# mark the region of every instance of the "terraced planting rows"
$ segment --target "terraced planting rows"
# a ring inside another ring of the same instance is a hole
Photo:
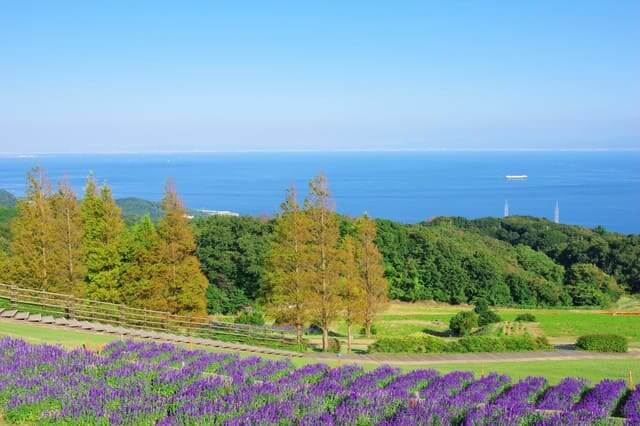
[[[623,381],[605,380],[592,386],[580,379],[568,378],[551,387],[543,377],[529,377],[514,383],[506,376],[491,373],[476,379],[470,372],[458,371],[442,375],[434,370],[417,370],[402,374],[398,369],[385,366],[366,372],[361,367],[348,365],[333,369],[323,364],[312,364],[296,369],[288,360],[274,361],[255,357],[241,358],[233,354],[180,349],[173,345],[134,341],[118,341],[108,344],[100,354],[83,350],[68,351],[52,345],[31,345],[19,339],[0,339],[0,407],[6,421],[18,423],[75,424],[198,425],[409,425],[571,425],[621,423],[640,424],[640,387],[630,392]]]

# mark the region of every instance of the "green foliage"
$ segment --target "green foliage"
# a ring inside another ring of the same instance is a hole
[[[494,311],[491,310],[486,300],[484,299],[478,299],[475,304],[474,311],[478,316],[478,326],[485,326],[493,323],[497,323],[502,321],[501,317]]]
[[[214,284],[209,284],[206,291],[207,307],[207,312],[210,314],[234,314],[251,304],[251,302],[242,290],[235,287],[225,288],[221,288]]]
[[[328,346],[327,351],[330,352],[335,353],[339,353],[341,350],[341,343],[339,339],[332,337],[328,339]]]
[[[17,203],[17,199],[14,195],[7,191],[3,189],[0,189],[0,207],[7,208],[15,208]]]
[[[628,343],[626,338],[622,336],[613,334],[594,334],[590,335],[580,336],[576,342],[576,347],[587,351],[602,352],[628,352]]]
[[[9,248],[11,237],[10,225],[12,220],[16,217],[17,213],[17,208],[13,207],[6,207],[0,206],[0,252],[7,252]]]
[[[449,221],[457,227],[477,232],[509,243],[514,246],[525,245],[538,252],[544,253],[555,262],[567,269],[578,263],[594,264],[604,272],[614,277],[617,282],[627,285],[634,291],[640,291],[640,264],[637,260],[640,256],[640,235],[624,235],[607,231],[600,227],[593,229],[572,225],[556,224],[546,219],[530,217],[512,216],[505,218],[487,218],[472,220],[456,218]]]
[[[574,304],[580,306],[585,305],[606,307],[615,301],[622,295],[623,291],[618,285],[613,278],[602,271],[596,266],[592,264],[577,263],[573,265],[568,272],[568,290],[572,297]]]
[[[249,310],[245,310],[241,312],[235,317],[234,322],[240,324],[245,324],[261,326],[265,325],[265,320],[264,316],[260,311],[251,309]]]
[[[371,353],[439,353],[448,351],[448,344],[443,340],[432,336],[422,335],[417,336],[389,337],[384,337],[377,339],[374,343],[369,346],[368,351]]]
[[[379,339],[369,346],[369,352],[392,353],[445,353],[506,352],[545,350],[551,349],[551,345],[544,338],[527,335],[520,336],[504,336],[500,337],[484,336],[467,336],[452,342],[447,342],[442,339],[431,336],[421,336],[387,337]]]
[[[87,297],[108,302],[117,303],[121,302],[120,285],[120,272],[121,262],[120,253],[124,227],[120,211],[112,197],[111,191],[106,185],[98,189],[94,179],[90,175],[85,188],[85,194],[80,206],[83,228],[83,237],[82,241],[83,253],[83,262],[87,270]]]
[[[374,336],[378,334],[378,330],[376,325],[374,324],[372,324],[370,331],[371,335],[375,335]],[[363,335],[367,332],[366,331],[365,327],[362,327],[360,330],[360,334]]]
[[[249,300],[259,296],[259,291],[263,284],[265,276],[265,265],[270,236],[273,222],[251,217],[208,216],[192,220],[197,243],[196,253],[200,261],[202,270],[209,280],[210,286],[217,288],[208,291],[207,296],[209,313],[233,313],[243,306],[247,305]]]
[[[536,316],[530,313],[524,313],[516,316],[515,321],[520,322],[537,322],[537,320]]]
[[[122,212],[122,215],[126,223],[130,224],[136,222],[145,216],[147,216],[154,221],[158,221],[163,215],[163,211],[161,203],[142,199],[134,197],[129,197],[125,198],[120,198],[116,200],[116,203]]]
[[[466,336],[471,332],[473,328],[478,327],[478,323],[479,317],[475,312],[467,311],[461,311],[451,318],[449,325],[450,330],[454,333],[459,336]]]

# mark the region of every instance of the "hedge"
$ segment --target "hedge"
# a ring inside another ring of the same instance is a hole
[[[520,322],[537,322],[537,318],[533,314],[529,313],[522,313],[524,314],[519,314],[515,319],[515,321]]]
[[[509,352],[543,350],[552,349],[545,338],[523,335],[521,336],[506,336],[502,337],[484,336],[469,336],[450,342],[431,336],[421,336],[387,337],[379,339],[367,348],[370,353],[458,353],[485,352]]]
[[[576,347],[587,351],[602,352],[628,352],[628,343],[626,338],[620,335],[608,334],[596,334],[594,335],[587,335],[579,337],[576,342]]]

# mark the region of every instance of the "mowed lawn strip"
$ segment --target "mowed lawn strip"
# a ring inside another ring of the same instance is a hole
[[[482,361],[453,362],[444,364],[417,364],[389,363],[397,366],[405,371],[433,368],[442,372],[457,370],[471,371],[477,375],[485,374],[494,371],[511,376],[514,380],[531,375],[545,376],[550,382],[555,383],[565,376],[583,377],[593,382],[608,378],[628,379],[630,370],[635,381],[640,380],[640,359],[597,359],[595,360],[532,361],[504,362],[486,360]],[[90,349],[96,349],[111,341],[120,338],[115,336],[35,325],[13,321],[0,321],[0,336],[18,337],[33,343],[40,343],[59,344],[68,348],[80,347],[84,344]],[[340,360],[319,360],[312,358],[295,358],[291,360],[296,367],[311,363],[322,362],[334,367],[348,363]],[[361,365],[367,370],[377,368],[382,363],[374,362],[362,362]],[[258,356],[271,359],[281,359],[281,357],[243,352],[239,354],[243,356]],[[217,352],[225,352],[220,349],[193,345],[193,348],[202,349]]]

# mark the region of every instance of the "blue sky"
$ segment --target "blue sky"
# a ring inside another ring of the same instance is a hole
[[[163,2],[30,1],[4,2],[0,17],[0,152],[77,152],[362,149],[585,149],[640,148],[640,1],[592,1],[308,2]]]

